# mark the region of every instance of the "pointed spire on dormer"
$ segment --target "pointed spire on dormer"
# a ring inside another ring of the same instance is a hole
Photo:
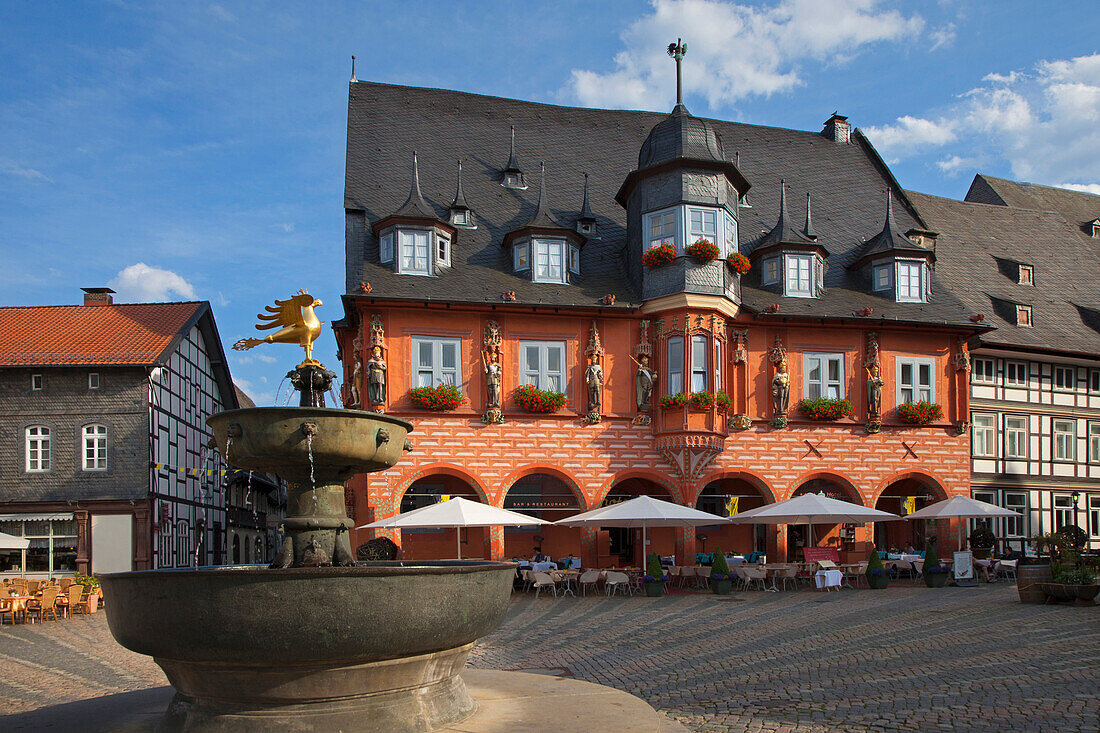
[[[580,214],[576,222],[576,231],[586,237],[591,238],[597,238],[596,221],[594,214],[590,208],[589,189],[589,177],[587,173],[584,173],[584,179],[583,200]]]
[[[811,194],[807,191],[806,218],[803,233],[807,238],[816,241],[817,235],[814,229],[812,221],[812,205]]]
[[[433,208],[427,204],[422,195],[419,182],[417,151],[413,151],[413,170],[412,181],[409,195],[406,201],[394,215],[401,216],[436,219],[436,215]]]
[[[510,153],[508,162],[503,172],[501,184],[503,187],[522,190],[527,188],[523,172],[520,167],[516,156],[515,147],[515,126],[511,125],[511,132]]]
[[[561,224],[553,217],[549,206],[545,180],[545,164],[540,162],[540,183],[539,196],[536,211],[533,217],[524,225],[527,227],[562,228]]]
[[[919,253],[928,260],[934,259],[934,253],[914,242],[899,229],[895,221],[893,211],[893,189],[887,189],[886,214],[884,224],[881,231],[862,245],[860,249],[860,256],[856,261],[849,265],[850,270],[859,267],[870,258],[872,259],[891,253],[903,252],[908,256],[912,253]]]
[[[450,215],[450,223],[454,226],[466,228],[476,228],[476,224],[473,219],[473,214],[466,201],[462,186],[462,163],[458,160],[457,169],[457,181],[456,192],[453,200],[449,207]]]
[[[752,249],[753,253],[775,248],[783,249],[786,245],[793,245],[795,249],[803,249],[812,248],[826,255],[825,247],[818,243],[812,228],[812,221],[807,220],[808,234],[805,227],[801,230],[795,228],[788,208],[785,181],[781,181],[781,190],[778,219],[775,225]]]
[[[748,194],[747,192],[739,198],[739,207],[752,208],[752,205],[748,198]],[[739,151],[735,151],[735,166],[740,171],[740,158]]]

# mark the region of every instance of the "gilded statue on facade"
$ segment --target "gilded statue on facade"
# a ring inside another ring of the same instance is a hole
[[[637,366],[636,377],[636,401],[637,409],[641,412],[649,412],[651,408],[651,403],[653,391],[657,378],[657,373],[649,368],[649,356],[643,352],[635,362]]]
[[[387,372],[388,368],[383,355],[382,346],[374,345],[371,350],[371,357],[366,363],[366,374],[368,399],[372,407],[382,406],[385,402]]]
[[[263,343],[297,343],[305,349],[306,358],[300,366],[320,364],[312,358],[313,343],[320,335],[322,323],[315,314],[314,308],[323,305],[322,301],[313,297],[303,288],[297,294],[286,300],[275,300],[275,307],[265,306],[266,313],[258,314],[257,318],[264,322],[256,325],[257,330],[280,329],[264,338],[244,338],[237,341],[233,346],[234,350],[245,351]]]
[[[790,377],[788,373],[786,361],[782,361],[777,364],[775,375],[772,380],[773,409],[775,418],[782,417],[786,417],[789,407]]]
[[[588,410],[590,414],[595,414],[598,419],[602,411],[602,391],[604,380],[604,372],[599,360],[601,355],[592,352],[589,356],[589,363],[586,369],[585,377],[588,393]]]
[[[867,368],[868,377],[867,382],[868,414],[871,419],[880,418],[882,389],[885,381],[881,378],[879,366],[876,364]]]

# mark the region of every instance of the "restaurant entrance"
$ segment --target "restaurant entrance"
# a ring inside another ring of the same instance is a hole
[[[647,553],[655,552],[663,556],[675,555],[676,541],[676,529],[672,527],[656,527],[646,530],[648,548],[642,548],[642,532],[640,528],[600,527],[600,534],[606,534],[607,540],[606,550],[600,548],[600,564],[643,567]],[[647,496],[666,501],[674,501],[666,489],[656,482],[640,478],[629,478],[619,482],[612,487],[601,506],[608,506],[641,496]]]
[[[946,493],[930,481],[916,476],[896,481],[883,490],[875,505],[875,509],[905,516],[946,498]],[[906,521],[878,522],[874,524],[874,540],[876,548],[882,550],[896,549],[900,550],[910,543],[918,550],[924,549],[925,536],[935,532],[935,523],[923,520]]]

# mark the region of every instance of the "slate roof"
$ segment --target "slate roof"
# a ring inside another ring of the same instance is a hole
[[[91,306],[69,305],[21,307],[0,307],[0,366],[27,365],[152,365],[160,362],[177,339],[189,329],[209,306],[204,302],[177,302],[171,303],[120,304]]]
[[[420,183],[427,203],[439,217],[453,198],[456,160],[463,160],[464,195],[478,222],[477,230],[459,230],[452,245],[452,267],[437,277],[398,275],[378,263],[378,240],[368,233],[361,239],[348,227],[346,289],[350,297],[500,303],[503,291],[515,291],[517,304],[598,307],[604,294],[616,295],[615,309],[640,305],[640,295],[627,277],[622,260],[626,239],[626,212],[613,198],[639,159],[641,146],[655,126],[671,118],[667,113],[572,108],[449,91],[360,82],[350,84],[345,195],[345,209],[365,214],[367,233],[373,223],[393,212],[407,196],[412,150],[419,152]],[[747,252],[772,228],[778,219],[780,181],[785,178],[794,195],[813,194],[815,242],[829,251],[823,296],[815,299],[787,298],[754,286],[751,274],[742,285],[743,303],[751,313],[779,301],[778,316],[851,317],[855,311],[873,306],[872,320],[883,319],[971,326],[968,309],[933,276],[930,303],[898,303],[871,292],[862,275],[846,269],[859,255],[860,244],[882,231],[884,195],[893,187],[896,223],[901,230],[927,227],[864,136],[857,129],[850,144],[838,144],[820,134],[707,119],[703,122],[720,140],[726,159],[739,155],[739,169],[753,186],[752,207],[740,210],[740,245]],[[509,158],[509,127],[514,125],[517,157],[545,162],[547,194],[555,219],[569,226],[577,220],[583,200],[583,173],[589,173],[590,199],[600,238],[589,240],[581,254],[581,278],[564,285],[536,284],[512,273],[510,255],[499,246],[505,235],[529,221],[536,212],[538,191],[505,189],[498,183]],[[370,296],[358,295],[360,281],[372,284]]]
[[[1080,227],[1086,223],[1100,218],[1100,196],[1083,192],[1037,184],[1009,180],[977,173],[965,198],[968,201],[1044,211],[1057,211],[1084,234]]]
[[[751,250],[742,253],[750,254],[787,244],[800,245],[804,247],[819,246],[816,241],[817,237],[812,225],[811,206],[809,198],[807,200],[807,213],[804,226],[800,229],[796,227],[788,208],[786,193],[787,186],[781,181],[779,217],[774,227],[762,238],[758,240]]]
[[[984,314],[985,322],[997,328],[980,336],[986,343],[1096,355],[1100,352],[1100,263],[1077,227],[1058,212],[994,204],[959,201],[911,192],[909,196],[932,228],[941,233],[936,244],[938,276],[962,298],[972,313]],[[1031,305],[1034,327],[1016,326],[1015,304]],[[1031,264],[1034,268],[1034,286],[1017,284],[1016,264]]]
[[[909,252],[915,255],[925,256],[929,255],[929,250],[915,243],[898,228],[893,215],[893,199],[892,195],[886,195],[886,211],[882,230],[874,237],[862,245],[859,250],[859,260],[877,255],[893,252]]]

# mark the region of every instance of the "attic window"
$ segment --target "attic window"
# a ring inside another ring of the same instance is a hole
[[[436,235],[437,245],[437,250],[438,256],[437,261],[439,265],[449,267],[451,263],[451,241],[449,237],[439,234]]]
[[[1100,219],[1091,222],[1091,236],[1094,238],[1100,238]]]
[[[1023,305],[1017,305],[1016,308],[1017,326],[1022,327],[1033,327],[1032,316],[1032,311],[1031,306]]]
[[[1021,264],[1018,267],[1018,283],[1022,285],[1034,286],[1033,277],[1033,266]]]
[[[501,185],[506,188],[525,190],[527,186],[524,179],[523,173],[518,171],[505,171]]]
[[[468,224],[468,211],[464,209],[455,209],[451,211],[451,225],[464,226]]]

